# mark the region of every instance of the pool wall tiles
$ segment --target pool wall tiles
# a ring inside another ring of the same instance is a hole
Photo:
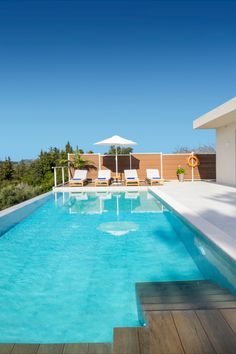
[[[49,192],[37,197],[35,197],[25,202],[21,203],[18,205],[7,209],[0,212],[0,237],[11,228],[13,227],[32,213],[47,201],[51,196],[51,192]]]
[[[236,274],[235,269],[236,265],[234,261],[231,259],[221,250],[203,235],[196,230],[190,225],[179,218],[174,212],[169,212],[171,213],[166,213],[166,215],[172,225],[174,229],[185,246],[187,250],[195,262],[198,268],[203,275],[205,279],[209,279],[230,290],[231,292],[236,293]]]

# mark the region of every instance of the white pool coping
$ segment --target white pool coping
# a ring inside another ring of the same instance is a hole
[[[27,217],[33,212],[37,209],[49,198],[52,193],[53,192],[48,192],[35,197],[23,202],[16,205],[8,208],[0,212],[0,236],[1,236],[10,229]]]
[[[11,213],[16,211],[24,207],[41,200],[52,194],[52,191],[49,192],[45,193],[44,193],[32,198],[20,203],[13,206],[5,209],[1,211],[0,212],[0,218]]]
[[[86,186],[82,187],[55,187],[53,190],[54,193],[61,192],[97,192],[102,191],[102,192],[106,191],[111,192],[117,192],[136,191],[147,191],[149,187],[147,186],[101,186],[97,187],[93,186]]]

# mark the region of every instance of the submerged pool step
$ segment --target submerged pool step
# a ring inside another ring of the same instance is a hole
[[[160,304],[156,303],[152,304],[142,304],[142,308],[146,315],[148,311],[167,311],[172,310],[170,311],[179,310],[190,310],[211,309],[227,309],[232,308],[236,309],[236,301],[213,301],[211,302],[194,302],[172,303],[164,303]]]
[[[150,289],[154,288],[156,289],[157,288],[161,290],[175,288],[183,289],[192,288],[190,289],[207,288],[218,287],[218,285],[209,280],[200,280],[194,281],[190,280],[192,281],[188,281],[160,282],[140,282],[136,283],[136,287],[140,290]]]
[[[200,294],[187,293],[189,294],[184,294],[180,296],[176,296],[175,294],[172,296],[169,295],[167,296],[143,297],[141,299],[142,304],[160,304],[173,303],[173,304],[177,303],[192,302],[196,303],[197,302],[209,302],[232,301],[236,301],[236,295],[228,294],[204,294],[198,293]]]
[[[144,297],[163,296],[167,296],[187,294],[226,294],[228,293],[227,289],[222,289],[217,285],[209,281],[195,281],[197,282],[189,281],[183,282],[173,282],[164,283],[160,282],[150,283],[136,283],[136,293],[140,298]]]
[[[214,284],[211,280],[207,279],[201,279],[199,280],[185,280],[167,281],[162,281],[156,282],[158,281],[152,282],[140,282],[136,283],[138,286],[143,287],[154,285],[154,286],[158,285],[159,287],[161,286],[165,287],[166,286],[170,287],[171,286],[175,286],[175,285],[187,287],[185,286],[191,286],[193,287],[210,284]]]
[[[193,296],[193,295],[204,294],[228,294],[228,291],[225,289],[219,288],[215,286],[211,288],[207,288],[187,289],[174,288],[162,289],[154,288],[148,289],[141,291],[137,290],[137,293],[140,298],[145,298],[149,297],[162,296],[162,297],[167,296],[183,296],[189,294]]]
[[[223,289],[210,281],[184,281],[179,282],[172,282],[164,283],[160,282],[152,283],[140,283],[136,284],[137,297],[141,308],[144,312],[149,311],[178,310],[202,309],[209,308],[207,309],[218,308],[236,308],[236,295],[232,295],[225,289]]]

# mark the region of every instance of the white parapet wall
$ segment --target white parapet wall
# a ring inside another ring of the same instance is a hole
[[[197,119],[193,122],[193,129],[216,129],[216,177],[217,183],[236,187],[236,96],[230,100],[219,106],[202,116]]]
[[[228,125],[220,127],[216,129],[216,167],[217,183],[223,184],[231,186],[236,186],[236,122],[235,122]]]
[[[22,220],[28,216],[43,204],[47,201],[47,200],[52,194],[52,192],[48,192],[32,198],[16,205],[0,211],[0,236],[6,232],[9,229],[14,226]]]

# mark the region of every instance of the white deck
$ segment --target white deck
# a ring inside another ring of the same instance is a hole
[[[182,215],[210,239],[227,253],[234,259],[236,260],[236,188],[219,185],[215,183],[199,182],[186,182],[184,183],[175,182],[171,183],[167,183],[162,187],[155,187],[149,188],[170,205],[180,214]]]

